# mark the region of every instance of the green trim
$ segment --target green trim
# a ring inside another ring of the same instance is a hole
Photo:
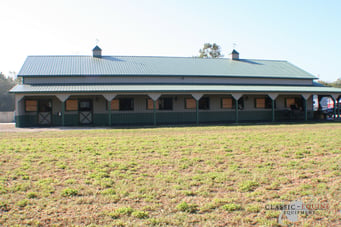
[[[242,122],[272,122],[272,110],[266,110],[248,111],[242,110],[240,111],[217,111],[213,112],[207,111],[202,111],[198,113],[200,117],[199,123],[219,123]],[[127,125],[154,125],[154,115],[151,113],[115,113],[111,114],[112,126]],[[198,115],[194,112],[156,112],[156,124],[196,124]],[[299,111],[281,110],[277,111],[275,110],[276,121],[301,121],[305,120],[305,111]],[[16,116],[16,127],[40,127],[37,120],[37,115],[22,115],[20,116]],[[93,114],[93,123],[89,126],[108,126],[108,113]],[[79,122],[79,114],[65,114],[65,122],[64,126],[82,126]],[[62,118],[55,113],[52,117],[53,126],[62,126]],[[310,120],[314,119],[315,111],[307,111],[307,119]]]
[[[157,124],[195,124],[196,122],[196,113],[194,112],[157,112]]]
[[[261,121],[268,122],[272,120],[272,111],[270,110],[263,110],[251,111],[243,110],[239,112],[239,121],[249,122],[254,121]]]

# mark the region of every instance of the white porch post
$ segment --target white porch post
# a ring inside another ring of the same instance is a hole
[[[57,94],[56,97],[61,101],[62,105],[62,126],[65,126],[65,101],[69,98],[70,94]]]
[[[238,123],[239,121],[239,116],[238,103],[239,99],[244,95],[241,93],[233,93],[232,96],[235,100],[235,122]]]
[[[200,121],[199,116],[199,101],[203,95],[202,93],[193,93],[192,96],[196,101],[196,124],[198,125]]]
[[[103,96],[108,102],[108,125],[111,126],[112,126],[111,111],[111,102],[116,96],[116,94],[103,94]]]
[[[156,108],[157,101],[161,95],[161,93],[154,93],[152,94],[148,94],[148,95],[153,101],[153,125],[156,126],[157,124]]]
[[[23,99],[24,95],[19,94],[15,94],[15,111],[16,111],[15,115],[15,119],[16,127],[20,127],[20,117],[19,102]]]
[[[275,101],[278,96],[278,94],[276,93],[270,93],[267,95],[271,98],[272,102],[272,122],[275,122]]]
[[[304,101],[304,120],[307,121],[308,119],[307,103],[307,101],[312,94],[302,94],[301,96],[303,97]]]

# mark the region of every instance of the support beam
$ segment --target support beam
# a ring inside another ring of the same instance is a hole
[[[302,99],[304,100],[304,120],[307,121],[308,120],[307,107],[307,100],[306,99]]]
[[[204,94],[202,93],[193,93],[191,94],[192,96],[196,101],[196,124],[198,125],[200,123],[199,114],[199,101]]]
[[[157,100],[153,100],[153,125],[156,126],[157,125],[157,121],[156,110]]]
[[[197,100],[196,101],[196,123],[198,126],[200,121],[199,118],[199,100],[201,99]]]
[[[157,114],[156,109],[157,101],[161,95],[161,93],[152,93],[147,95],[153,100],[153,125],[156,126],[157,124]]]
[[[312,94],[301,94],[302,98],[303,96],[304,102],[304,120],[307,121],[308,119],[308,110],[307,101],[310,97]]]
[[[238,123],[239,121],[239,114],[238,103],[239,99],[244,95],[241,93],[233,93],[232,96],[234,98],[235,102],[235,122]]]
[[[15,94],[15,119],[16,127],[20,127],[20,111],[22,110],[19,110],[19,103],[23,98],[24,96],[20,94]]]
[[[239,112],[238,107],[238,99],[235,99],[235,122],[238,123],[239,121],[239,113],[238,110]]]
[[[276,93],[269,93],[268,95],[272,101],[272,122],[275,122],[275,101],[278,96],[278,94]]]
[[[111,109],[112,108],[111,105],[112,100],[118,95],[116,94],[102,94],[105,99],[107,100],[108,104],[108,125],[111,126],[112,126],[112,122]]]
[[[65,126],[65,102],[69,97],[71,95],[67,94],[56,94],[58,95],[54,95],[61,101],[62,109],[62,114],[61,112],[62,116],[61,116],[62,118],[62,126]]]
[[[65,101],[60,102],[62,103],[62,117],[61,115],[62,119],[62,125],[64,128],[65,124]]]
[[[272,122],[275,122],[275,100],[274,99],[270,100],[272,101]]]
[[[111,106],[111,102],[113,100],[108,101],[108,123],[109,127],[112,126],[111,108],[113,108]]]

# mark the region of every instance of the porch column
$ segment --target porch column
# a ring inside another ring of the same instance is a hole
[[[57,94],[56,97],[61,101],[62,107],[61,118],[62,116],[62,126],[65,126],[65,102],[69,97],[71,95],[67,94]]]
[[[239,121],[239,114],[238,103],[239,99],[244,95],[240,93],[235,93],[233,94],[232,95],[233,99],[234,97],[235,103],[235,122],[238,123]]]
[[[198,125],[200,121],[199,116],[199,101],[203,95],[202,93],[193,93],[192,96],[196,101],[196,124]]]
[[[157,125],[157,121],[156,108],[157,101],[161,95],[160,93],[155,93],[151,94],[148,94],[148,95],[153,101],[153,125],[155,126]]]
[[[16,127],[20,127],[20,111],[22,110],[19,110],[19,103],[23,98],[24,96],[20,94],[15,94],[15,119]]]
[[[268,95],[272,101],[272,122],[275,122],[275,101],[278,95],[277,93],[269,93]]]
[[[111,107],[111,103],[113,99],[118,95],[116,94],[103,94],[103,97],[107,100],[108,104],[108,125],[111,126],[112,126]]]
[[[302,94],[301,96],[303,97],[304,101],[304,120],[307,121],[308,119],[307,101],[311,95],[312,94]]]

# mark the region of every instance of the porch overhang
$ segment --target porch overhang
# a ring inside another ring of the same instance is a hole
[[[184,94],[198,93],[211,94],[225,94],[229,93],[256,94],[263,93],[270,94],[268,93],[289,94],[314,94],[340,96],[341,94],[341,88],[313,86],[276,86],[254,85],[119,85],[115,84],[111,85],[30,85],[24,84],[22,85],[18,85],[10,90],[11,93],[20,94],[58,94],[62,93],[73,94],[92,93],[96,94],[101,93],[108,93],[123,94],[127,93],[140,94],[160,93],[165,94],[179,93]]]

